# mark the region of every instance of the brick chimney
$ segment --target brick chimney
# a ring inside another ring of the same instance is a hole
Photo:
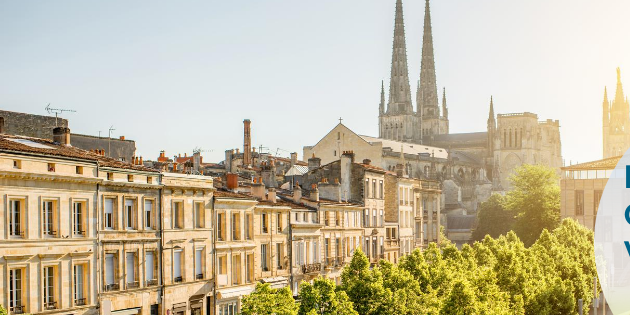
[[[234,173],[227,173],[226,177],[227,179],[227,187],[229,190],[233,190],[237,188],[238,186],[238,175]]]
[[[320,198],[319,192],[318,188],[316,184],[313,184],[313,188],[310,193],[310,197],[311,201],[313,201],[318,202]]]
[[[268,201],[273,202],[271,203],[276,203],[276,198],[277,196],[275,188],[268,188],[267,197]]]
[[[243,157],[243,164],[244,166],[252,164],[252,160],[251,155],[252,151],[251,144],[251,122],[248,118],[243,121],[244,127],[244,136]]]
[[[309,171],[315,169],[319,168],[321,165],[321,158],[315,157],[314,153],[312,157],[308,159],[308,167]]]
[[[67,146],[71,146],[70,141],[70,129],[66,127],[55,127],[53,130],[53,141],[56,143]]]
[[[300,203],[301,201],[302,195],[302,191],[300,187],[298,182],[297,181],[295,185],[293,188],[293,201],[296,203]]]
[[[251,186],[251,190],[252,196],[258,199],[263,200],[265,199],[265,187],[263,183],[262,182],[262,178],[260,177],[255,177],[253,182]]]
[[[292,152],[290,155],[291,159],[291,166],[293,166],[297,164],[297,156],[298,156],[296,152]]]

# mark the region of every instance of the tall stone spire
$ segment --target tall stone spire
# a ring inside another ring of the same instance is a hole
[[[425,7],[424,28],[422,54],[420,80],[420,87],[417,92],[418,94],[417,98],[421,100],[422,104],[417,106],[419,110],[422,106],[423,116],[435,117],[439,117],[438,97],[437,92],[436,75],[431,21],[429,0],[426,0]]]
[[[381,96],[379,107],[379,115],[380,115],[384,114],[385,108],[385,100],[384,83],[382,79]]]
[[[615,97],[612,110],[622,110],[625,103],[624,95],[620,75],[620,68],[616,68],[617,74],[617,83],[616,88]]]
[[[395,23],[393,45],[391,72],[389,100],[387,111],[389,113],[413,113],[413,108],[411,102],[411,97],[407,61],[406,46],[403,15],[402,0],[397,0],[396,5]]]
[[[495,126],[495,117],[493,105],[493,97],[491,96],[490,108],[489,113],[488,122],[488,126]]]
[[[448,111],[446,99],[445,88],[444,86],[443,91],[442,108],[443,117],[447,119],[448,119]]]
[[[488,157],[493,157],[494,153],[495,146],[496,128],[496,123],[493,102],[493,97],[491,96],[489,115],[487,122],[488,151],[487,154]],[[494,172],[494,169],[492,169],[492,172]]]

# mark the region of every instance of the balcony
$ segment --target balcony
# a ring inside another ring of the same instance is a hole
[[[44,305],[44,309],[47,310],[52,310],[57,309],[57,303],[56,301],[52,301],[50,302],[45,302]]]
[[[133,281],[135,282],[130,282],[126,284],[127,289],[134,289],[139,287],[139,282],[137,281]]]
[[[150,279],[152,280],[147,280],[146,282],[146,286],[154,286],[158,285],[158,280],[156,279]]]
[[[341,257],[330,257],[332,258],[327,258],[326,261],[328,267],[342,267],[343,265],[343,258]]]
[[[50,236],[55,237],[57,236],[57,232],[53,230],[47,230],[46,232],[46,230],[43,232],[44,236]]]
[[[179,283],[183,282],[183,277],[181,276],[177,277],[174,278],[174,283]]]
[[[204,275],[202,274],[196,274],[195,277],[196,280],[200,280],[204,278]]]
[[[311,264],[308,264],[302,265],[302,271],[304,274],[317,273],[321,272],[321,263],[315,263]]]
[[[80,299],[75,299],[74,304],[77,306],[82,306],[86,305],[86,299],[84,298],[78,298]]]
[[[106,284],[104,290],[104,291],[108,292],[113,291],[118,291],[120,289],[119,284]]]
[[[12,314],[24,314],[24,309],[25,309],[24,305],[20,305],[18,306],[14,306],[9,309]]]

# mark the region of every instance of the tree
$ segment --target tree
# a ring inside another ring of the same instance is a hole
[[[298,313],[300,315],[359,315],[354,309],[353,305],[344,291],[337,291],[332,280],[321,277],[315,279],[312,285],[307,282],[303,282],[300,286],[299,296],[300,302]]]
[[[551,231],[559,225],[560,211],[560,190],[558,184],[558,177],[554,169],[541,165],[536,165],[525,164],[515,169],[510,178],[513,188],[505,197],[505,208],[516,213],[516,220],[514,224],[514,230],[526,246],[532,245],[544,229]]]
[[[8,313],[6,309],[1,305],[0,306],[0,315],[8,315]]]
[[[250,294],[244,297],[242,301],[241,314],[246,315],[297,315],[298,307],[293,298],[292,293],[288,287],[279,290],[277,289],[272,289],[269,284],[257,283],[255,290]]]
[[[486,235],[490,235],[493,239],[506,234],[513,228],[514,220],[514,212],[505,210],[504,206],[505,198],[499,194],[493,194],[489,199],[481,204],[478,216],[478,221],[477,228],[473,231],[472,238],[475,241],[482,241]]]
[[[389,314],[392,310],[391,304],[392,302],[392,292],[383,286],[383,277],[378,268],[370,270],[370,265],[368,260],[364,253],[358,248],[354,253],[350,265],[343,270],[342,275],[342,283],[341,290],[345,291],[352,302],[356,311],[360,314],[370,315],[373,314]]]

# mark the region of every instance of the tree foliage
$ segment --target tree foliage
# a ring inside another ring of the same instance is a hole
[[[268,283],[266,284],[258,283],[254,291],[249,295],[244,297],[242,301],[241,314],[246,315],[296,315],[298,307],[293,300],[292,293],[288,287],[279,290],[277,289],[272,289]]]
[[[501,235],[507,234],[513,227],[515,214],[511,211],[509,211],[504,208],[505,198],[499,194],[493,194],[489,199],[481,204],[478,215],[478,223],[477,228],[473,231],[472,238],[475,241],[482,241],[487,234],[493,238],[497,238]]]

